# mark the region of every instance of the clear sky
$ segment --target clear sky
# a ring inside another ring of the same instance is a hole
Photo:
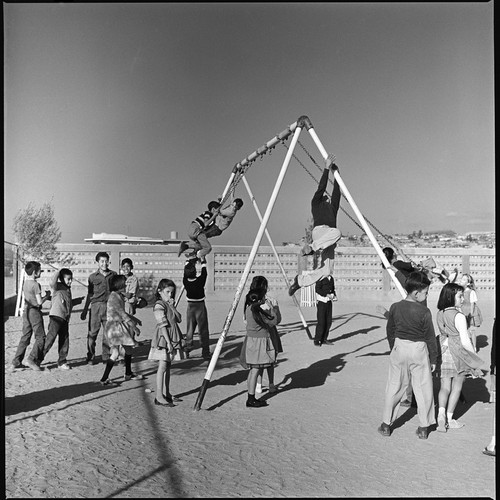
[[[173,230],[185,239],[189,222],[222,193],[234,165],[306,114],[325,148],[336,155],[342,179],[364,216],[387,234],[449,229],[459,232],[494,230],[494,120],[493,3],[427,3],[52,3],[4,3],[4,100],[5,108],[4,217],[5,239],[13,242],[12,223],[15,214],[31,202],[38,206],[52,200],[64,242],[79,243],[99,232],[168,238]],[[267,227],[275,244],[299,240],[310,217],[310,200],[317,186],[297,161],[292,160]],[[246,177],[263,214],[287,151],[281,145],[251,166]],[[235,193],[246,202],[230,228],[212,243],[252,245],[259,223],[242,182]],[[306,130],[298,138],[320,165],[322,158]],[[343,234],[362,233],[342,212],[338,222]],[[299,147],[296,154],[318,179],[318,169]],[[341,205],[352,215],[346,200]]]

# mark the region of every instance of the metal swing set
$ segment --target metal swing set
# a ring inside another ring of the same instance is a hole
[[[288,287],[289,282],[267,228],[268,222],[290,162],[293,156],[316,181],[313,176],[294,154],[295,147],[299,144],[303,148],[317,166],[317,164],[298,139],[303,129],[307,130],[317,147],[322,157],[326,159],[328,154],[316,133],[310,120],[307,116],[301,116],[299,119],[269,141],[234,166],[221,198],[221,207],[225,203],[236,186],[242,179],[260,222],[260,225],[239,283],[230,309],[224,323],[223,328],[213,353],[194,406],[194,411],[200,410],[214,370],[237,307],[264,234],[265,233]],[[275,148],[280,142],[288,150],[264,214],[261,214],[244,173],[258,159]],[[358,219],[359,225],[354,221],[367,235],[395,285],[402,297],[406,297],[406,292],[396,277],[386,257],[362,214],[358,208],[337,170],[332,174],[339,185],[342,194],[347,200]],[[309,335],[307,323],[301,311],[300,306],[296,298],[292,296],[303,325]],[[290,146],[284,145],[291,135]]]

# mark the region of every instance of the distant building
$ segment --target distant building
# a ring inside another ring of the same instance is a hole
[[[85,238],[84,241],[97,244],[138,244],[178,245],[182,241],[178,239],[178,235],[176,231],[171,231],[171,239],[166,240],[164,239],[158,239],[146,237],[129,236],[122,234],[98,233],[93,233],[92,238]]]

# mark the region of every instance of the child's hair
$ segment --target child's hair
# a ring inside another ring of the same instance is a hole
[[[117,274],[112,276],[111,277],[109,281],[109,287],[110,291],[117,291],[123,288],[125,288],[126,284],[126,276]]]
[[[390,247],[385,247],[382,251],[389,262],[390,263],[391,263],[393,258],[394,258],[395,254],[394,250]],[[386,268],[385,267],[384,264],[382,262],[382,267]]]
[[[191,279],[196,278],[196,266],[194,265],[186,265],[184,269],[184,277],[187,279]]]
[[[469,274],[463,274],[463,276],[467,277],[468,282],[467,286],[472,290],[476,290],[475,283],[473,277]]]
[[[35,261],[28,261],[25,265],[25,271],[28,276],[31,276],[32,274],[40,269],[41,269],[41,265],[39,262]]]
[[[96,255],[95,260],[97,263],[102,256],[108,260],[110,259],[109,254],[107,252],[101,251],[103,252],[98,252]]]
[[[64,280],[64,276],[68,276],[73,277],[73,274],[71,270],[67,268],[61,268],[59,272],[58,279],[59,282],[65,285]]]
[[[411,293],[414,291],[420,291],[425,289],[429,287],[431,283],[426,274],[419,271],[414,271],[409,274],[406,280],[404,287],[407,292]]]
[[[161,279],[159,283],[158,284],[157,289],[155,295],[157,300],[161,300],[160,292],[166,288],[171,287],[175,290],[173,292],[172,294],[172,298],[175,298],[176,289],[176,285],[175,284],[172,280],[168,279]]]
[[[264,316],[268,319],[272,319],[273,315],[261,309],[261,305],[265,303],[265,297],[266,289],[261,287],[252,289],[248,292],[245,301],[245,308],[250,307],[253,317],[257,324],[263,328],[268,328],[266,324],[263,319]]]
[[[133,269],[133,264],[131,259],[129,258],[125,258],[121,261],[121,265],[122,267],[124,266],[122,265],[129,264],[130,268]]]
[[[212,201],[208,203],[208,210],[210,210],[210,211],[214,208],[218,209],[220,207],[220,203],[216,201]]]
[[[258,288],[264,288],[267,292],[268,286],[268,281],[265,277],[261,275],[258,275],[253,277],[250,287],[250,291],[251,290]]]
[[[443,310],[451,307],[455,307],[455,297],[457,293],[461,291],[463,292],[464,288],[456,283],[446,283],[441,290],[437,305],[437,310]]]
[[[239,198],[235,198],[237,199],[234,199],[234,202],[238,210],[243,206],[243,200]]]

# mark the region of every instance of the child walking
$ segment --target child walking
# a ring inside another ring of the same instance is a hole
[[[476,289],[473,277],[469,274],[463,274],[460,279],[459,283],[464,289],[464,298],[461,309],[466,318],[469,331],[469,336],[475,351],[477,353],[476,342],[476,327],[480,327],[480,322],[475,318],[478,318],[478,311],[479,309],[477,304],[478,300]]]
[[[178,325],[181,321],[182,317],[175,307],[175,301],[176,285],[171,279],[161,279],[158,285],[156,293],[156,301],[154,305],[153,310],[156,322],[156,328],[155,333],[151,342],[151,347],[148,359],[158,361],[158,367],[156,379],[156,390],[155,405],[174,407],[174,402],[182,400],[171,395],[169,388],[170,384],[170,372],[172,359],[178,360],[183,359],[184,355],[182,343],[182,334]]]
[[[387,336],[391,348],[389,372],[385,393],[385,400],[382,423],[377,431],[384,436],[390,436],[395,410],[407,388],[409,383],[411,383],[417,404],[417,410],[420,424],[416,432],[420,439],[428,439],[429,427],[435,423],[432,373],[436,369],[437,353],[437,344],[430,310],[422,304],[427,298],[430,282],[426,275],[420,272],[412,272],[405,281],[406,298],[396,303],[392,304],[388,313],[387,330]]]
[[[264,298],[265,302],[269,307],[276,319],[276,324],[272,326],[268,324],[269,336],[272,344],[276,353],[276,358],[278,353],[283,352],[282,344],[276,325],[281,322],[281,314],[278,303],[276,299],[268,295],[268,280],[263,276],[259,275],[254,277],[250,286],[250,291],[262,289],[264,290]],[[274,383],[274,373],[276,362],[266,368],[269,386],[268,389],[269,393],[274,393],[278,392],[278,389]],[[262,374],[257,377],[256,392],[261,394],[262,390]],[[244,310],[249,304],[245,300]]]
[[[444,284],[440,294],[437,305],[438,311],[436,320],[440,332],[441,360],[440,375],[441,385],[438,397],[439,407],[437,421],[437,431],[445,432],[449,429],[457,429],[463,427],[463,423],[453,419],[453,414],[459,399],[463,383],[467,374],[477,377],[482,376],[482,372],[479,368],[483,363],[480,357],[476,355],[475,351],[468,334],[466,318],[461,309],[464,301],[464,287],[454,283]]]
[[[110,349],[110,356],[106,363],[105,371],[100,381],[101,385],[108,385],[110,382],[108,378],[116,360],[121,356],[125,359],[125,371],[124,380],[130,380],[141,379],[144,377],[134,374],[131,369],[132,353],[132,348],[136,345],[135,336],[141,333],[136,325],[141,325],[141,321],[125,311],[125,298],[126,276],[116,274],[111,277],[109,285],[110,293],[107,303],[107,319],[104,332]]]
[[[43,303],[51,298],[49,290],[42,298],[41,291],[41,287],[37,280],[41,275],[42,271],[40,262],[35,261],[30,261],[25,264],[25,272],[27,276],[23,284],[24,304],[22,330],[22,335],[12,362],[13,369],[26,368],[22,363],[27,348],[30,343],[32,335],[34,334],[35,342],[26,361],[27,366],[36,371],[41,371],[40,364],[43,357],[43,352],[45,340],[45,333],[42,314],[41,310]]]
[[[71,270],[63,267],[59,272],[54,273],[51,285],[52,296],[51,303],[51,308],[49,314],[49,321],[48,330],[44,346],[43,355],[43,360],[54,344],[56,337],[58,338],[58,368],[62,370],[67,370],[72,369],[67,362],[67,358],[69,349],[69,322],[73,305],[73,301],[71,291],[71,286],[73,278],[73,274]]]
[[[247,381],[248,396],[246,406],[258,408],[269,405],[266,401],[255,398],[256,385],[258,375],[262,376],[263,369],[274,365],[276,360],[276,352],[271,340],[269,328],[277,324],[277,317],[271,307],[265,300],[265,289],[261,287],[249,291],[246,297],[245,302],[246,335],[242,347],[240,355],[240,362],[243,367],[249,370]]]

